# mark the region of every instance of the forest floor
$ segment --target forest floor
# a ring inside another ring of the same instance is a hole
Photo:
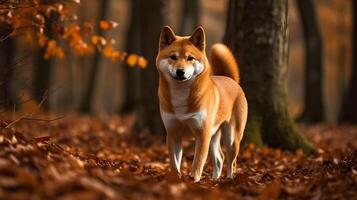
[[[304,155],[302,151],[290,152],[264,147],[259,149],[250,144],[239,154],[237,175],[233,180],[222,178],[217,181],[211,181],[212,166],[210,162],[206,165],[202,181],[195,183],[187,176],[193,156],[190,146],[185,150],[182,167],[183,174],[182,181],[169,174],[169,164],[167,151],[162,137],[153,137],[144,132],[133,136],[130,129],[133,121],[132,117],[93,118],[95,117],[70,115],[58,120],[43,122],[33,118],[49,119],[54,117],[50,115],[34,116],[27,118],[18,114],[4,114],[0,119],[0,199],[161,199],[269,199],[357,199],[357,126],[349,126],[317,125],[311,126],[299,125],[299,127],[318,148],[317,152],[311,155]]]

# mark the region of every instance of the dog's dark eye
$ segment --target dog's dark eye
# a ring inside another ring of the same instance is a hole
[[[175,60],[177,60],[177,57],[175,55],[171,55],[170,58],[170,59]]]
[[[187,61],[192,61],[194,58],[192,56],[188,56],[187,59]]]

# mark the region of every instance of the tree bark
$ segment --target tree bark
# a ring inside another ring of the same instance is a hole
[[[241,83],[248,100],[248,122],[244,137],[244,142],[254,142],[259,145],[266,144],[272,147],[294,150],[300,148],[307,152],[313,151],[313,147],[297,129],[288,111],[286,87],[288,54],[288,24],[287,20],[288,12],[288,1],[284,0],[259,1],[241,0],[230,0],[227,23],[226,33],[224,41],[232,50],[239,63],[241,73]]]
[[[179,29],[179,34],[186,35],[191,33],[199,24],[200,11],[199,0],[183,0],[182,3],[181,13],[181,17]]]
[[[161,119],[160,115],[158,97],[157,93],[158,87],[158,72],[155,66],[155,60],[158,49],[159,38],[160,32],[164,24],[164,19],[163,10],[165,1],[161,0],[154,0],[150,1],[144,0],[140,0],[141,6],[142,4],[141,19],[140,18],[142,30],[140,34],[142,39],[141,42],[142,43],[141,50],[142,55],[147,59],[149,64],[147,69],[141,71],[141,92],[139,105],[139,109],[137,115],[137,121],[136,126],[137,130],[141,130],[147,127],[151,133],[158,134],[164,133],[164,128]]]
[[[131,67],[127,64],[124,69],[125,71],[125,77],[126,89],[125,93],[126,93],[123,105],[119,113],[129,113],[134,111],[139,102],[140,90],[140,69],[136,67]],[[129,29],[127,33],[126,51],[129,53],[141,54],[141,39],[140,35],[141,31],[141,26],[140,15],[137,13],[141,13],[141,9],[140,0],[131,0],[131,16]]]
[[[323,41],[317,15],[316,13],[315,4],[312,0],[296,0],[299,11],[303,29],[305,44],[305,86],[304,105],[304,109],[303,114],[299,118],[300,121],[310,123],[314,123],[319,122],[324,120],[325,116],[324,110],[323,91],[323,61],[324,57],[323,50]]]
[[[84,113],[90,113],[91,111],[91,107],[94,99],[94,95],[95,87],[97,80],[97,76],[99,69],[101,56],[99,51],[97,49],[96,51],[93,60],[93,61],[89,75],[89,80],[87,86],[84,91],[81,102],[80,111]],[[99,25],[99,21],[105,19],[108,12],[107,11],[109,4],[109,0],[102,0],[100,4],[99,13],[98,19],[97,22]],[[97,29],[97,35],[102,35],[103,33],[102,29],[101,29],[98,24]]]
[[[38,51],[36,56],[35,57],[34,61],[33,84],[33,97],[38,103],[42,102],[41,106],[46,110],[50,110],[50,98],[49,98],[51,82],[53,67],[53,60],[52,58],[46,59],[44,57],[46,51],[46,47],[41,47]],[[53,38],[52,23],[53,21],[57,20],[56,16],[52,15],[50,17],[46,18],[46,22],[45,27],[47,37],[51,39]]]
[[[15,41],[14,39],[10,37],[4,41],[0,44],[1,54],[0,79],[0,107],[7,108],[11,108],[14,104],[14,98],[11,89],[11,83],[13,75],[14,67],[14,63]]]
[[[346,95],[345,95],[342,107],[339,118],[340,123],[344,122],[353,123],[357,124],[357,1],[355,0],[353,2],[352,0],[353,8],[353,17],[352,21],[353,25],[352,42],[353,40],[352,53],[352,58],[353,56],[352,65],[352,69],[351,76],[348,87]]]

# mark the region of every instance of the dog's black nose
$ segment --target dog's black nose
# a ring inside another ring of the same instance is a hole
[[[183,77],[185,73],[184,69],[177,69],[176,72],[177,77]]]

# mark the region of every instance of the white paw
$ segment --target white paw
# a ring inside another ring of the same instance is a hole
[[[201,175],[194,174],[192,171],[190,174],[190,178],[191,176],[193,178],[195,183],[199,182],[201,178]]]

